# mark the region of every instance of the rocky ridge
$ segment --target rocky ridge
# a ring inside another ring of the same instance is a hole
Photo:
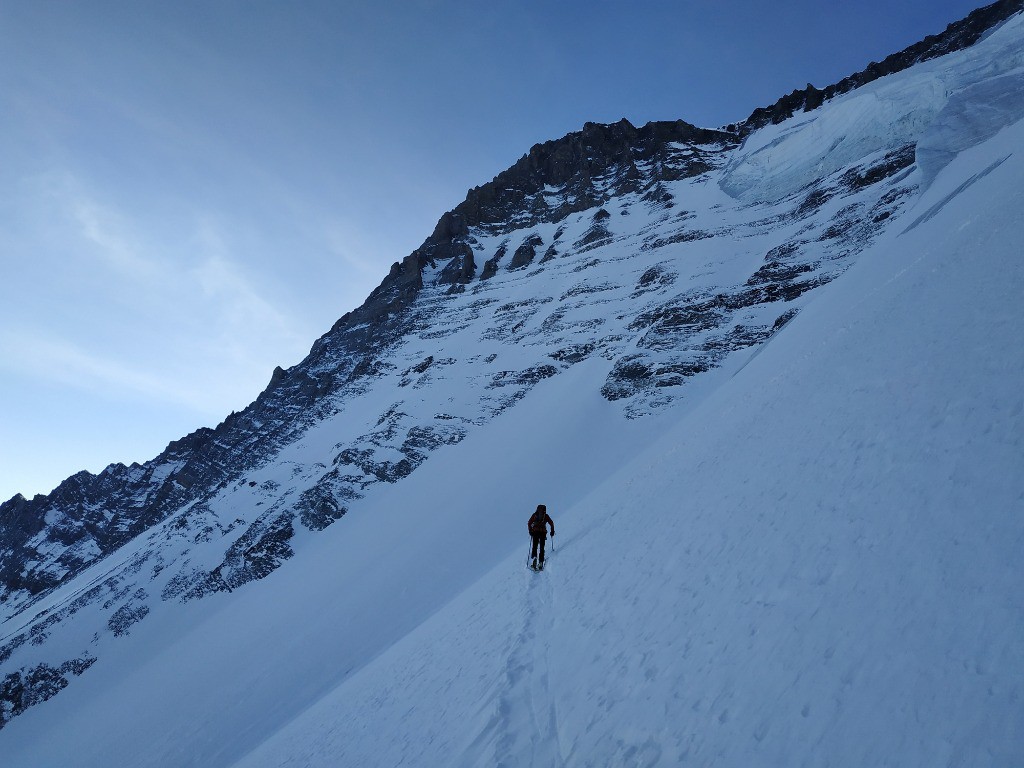
[[[864,69],[822,89],[818,89],[810,83],[803,89],[797,89],[769,106],[755,109],[745,120],[725,127],[727,131],[743,137],[766,125],[777,124],[799,112],[809,112],[818,108],[827,101],[886,76],[904,71],[916,64],[967,48],[979,41],[991,29],[1024,9],[1024,0],[997,0],[999,1],[975,10],[963,19],[949,24],[942,33],[927,36],[922,40],[878,62],[872,62]]]

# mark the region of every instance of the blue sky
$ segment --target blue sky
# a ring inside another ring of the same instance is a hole
[[[683,119],[703,126],[723,126],[809,82],[822,87],[960,19],[977,4],[947,0],[826,4],[819,2],[463,2],[428,0],[401,2],[61,2],[0,0],[0,380],[0,498],[46,492],[75,471],[152,458],[171,440],[246,406],[266,384],[275,365],[295,365],[340,315],[359,304],[392,264],[420,245],[441,215],[541,141],[557,138],[589,121]]]

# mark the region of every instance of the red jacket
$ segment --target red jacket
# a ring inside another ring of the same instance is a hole
[[[529,518],[528,525],[528,530],[531,536],[547,538],[547,526],[550,525],[551,529],[551,535],[555,536],[554,522],[546,512],[542,513],[536,512]]]

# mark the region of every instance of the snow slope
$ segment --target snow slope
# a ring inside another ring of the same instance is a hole
[[[1024,331],[1021,237],[1024,232],[1024,122],[959,153],[906,215],[841,278],[817,292],[801,313],[730,379],[675,422],[628,422],[583,381],[593,379],[599,359],[536,386],[522,403],[461,443],[444,449],[418,472],[314,538],[304,553],[249,589],[175,607],[123,639],[136,663],[98,664],[65,693],[13,721],[2,734],[5,765],[393,766],[398,765],[926,765],[1007,766],[1024,761],[1024,606],[1020,557],[1024,534]],[[524,520],[537,501],[547,501],[559,530],[550,567],[540,576],[525,570]]]
[[[750,364],[654,445],[561,515],[552,566],[536,577],[512,555],[430,621],[340,685],[236,765],[240,766],[425,765],[851,765],[1009,766],[1024,762],[1024,604],[1020,555],[1024,537],[1024,373],[1021,236],[1024,231],[1024,124],[1018,123],[947,167],[917,207],[925,209],[983,166],[1010,155],[995,171],[961,194],[942,216],[877,244],[844,279],[831,285]]]
[[[663,185],[687,210],[662,210],[637,194],[606,200],[602,208],[513,232],[560,246],[561,254],[453,292],[428,268],[414,329],[385,361],[390,366],[269,460],[200,505],[170,517],[4,622],[10,670],[96,651],[93,665],[56,697],[23,711],[0,732],[3,766],[672,765],[1011,765],[1024,763],[1024,606],[1019,552],[1024,541],[1024,271],[1020,259],[1024,220],[1020,43],[1024,21],[1018,15],[971,48],[874,82],[809,113],[751,134],[744,146],[709,159],[709,171]],[[358,502],[325,530],[297,528],[289,543],[298,553],[261,579],[177,600],[213,572],[228,581],[245,558],[225,557],[225,544],[343,472],[360,479]],[[550,567],[538,576],[525,569],[525,519],[539,501],[547,504],[558,526]],[[725,349],[699,376],[670,376],[617,401],[601,391],[632,382],[622,361],[655,371],[685,371]],[[756,294],[764,270],[822,281],[790,298]],[[430,458],[399,482],[378,480],[420,449],[405,444],[426,423]],[[477,233],[483,255],[516,245],[510,235]]]

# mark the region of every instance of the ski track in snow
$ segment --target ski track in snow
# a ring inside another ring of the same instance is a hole
[[[566,764],[558,728],[558,717],[552,692],[551,671],[548,660],[548,644],[552,636],[553,594],[550,581],[551,569],[550,564],[543,573],[527,573],[523,590],[522,627],[511,648],[504,665],[504,684],[492,705],[493,712],[477,739],[455,764],[467,768],[483,765],[493,765],[497,768],[511,768],[528,765],[560,767]]]

